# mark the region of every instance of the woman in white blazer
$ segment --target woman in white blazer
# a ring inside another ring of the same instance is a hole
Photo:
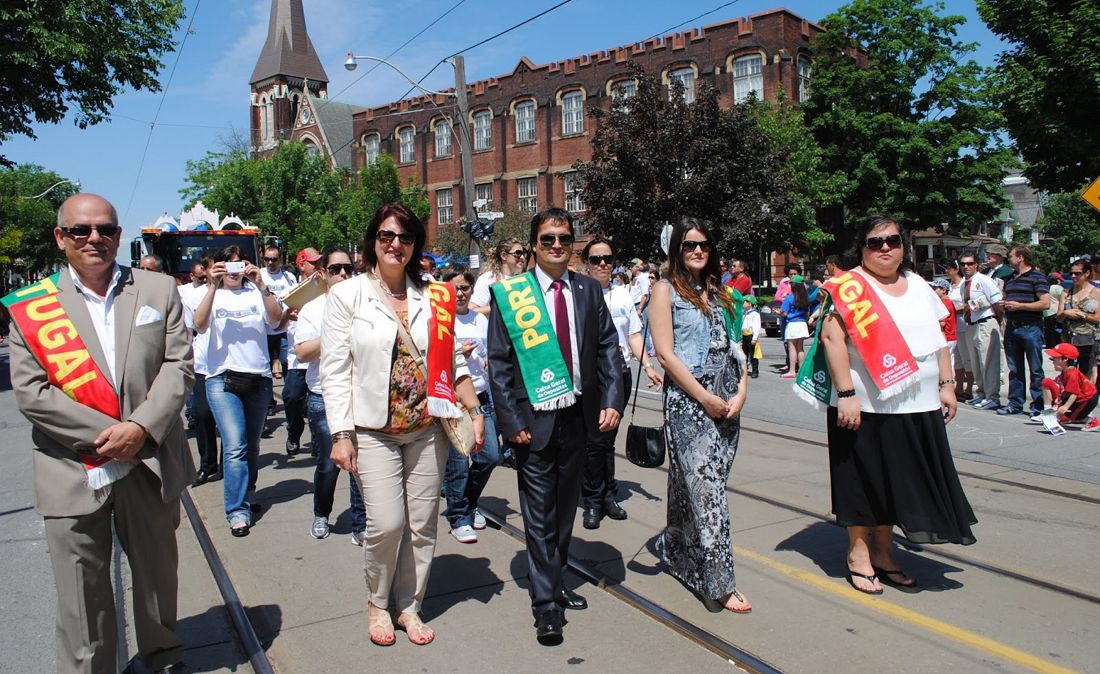
[[[397,625],[406,631],[411,642],[422,645],[432,642],[435,633],[418,618],[436,542],[440,487],[450,443],[427,411],[427,379],[421,362],[407,349],[398,327],[402,322],[420,354],[428,355],[430,307],[426,283],[418,269],[427,233],[420,219],[402,205],[384,205],[374,215],[364,235],[362,248],[367,272],[331,289],[326,307],[321,348],[321,376],[332,443],[332,462],[358,476],[368,519],[364,542],[370,639],[378,645],[389,645],[396,641],[390,611],[391,590],[396,602]],[[456,340],[451,377],[459,401],[472,412],[478,447],[483,440],[484,423],[465,361]]]

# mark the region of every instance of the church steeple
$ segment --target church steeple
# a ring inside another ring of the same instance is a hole
[[[267,79],[279,76],[296,79],[307,79],[312,83],[328,83],[328,78],[308,35],[301,0],[272,0],[268,36],[249,83],[254,85]]]

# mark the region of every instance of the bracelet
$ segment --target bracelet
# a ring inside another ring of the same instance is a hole
[[[943,387],[947,385],[955,385],[957,381],[953,378],[948,379],[943,379],[939,380],[939,387]]]
[[[846,390],[837,390],[837,398],[845,398],[854,397],[856,392],[854,388]]]
[[[331,441],[336,442],[342,440],[352,440],[352,431],[339,431],[331,434]]]

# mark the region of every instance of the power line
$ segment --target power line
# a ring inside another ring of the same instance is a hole
[[[694,23],[700,19],[732,5],[740,0],[732,0],[704,13],[682,22],[665,30],[651,36],[646,39],[661,38],[669,33],[678,29],[690,23]]]
[[[125,221],[130,211],[138,187],[153,133],[177,67],[200,4],[202,0],[196,0],[194,8],[176,54],[171,70],[153,119],[149,124],[149,133],[141,158],[134,185],[122,219]]]

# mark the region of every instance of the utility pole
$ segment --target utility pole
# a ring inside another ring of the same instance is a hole
[[[465,205],[465,217],[469,222],[477,219],[476,209],[473,203],[475,199],[475,188],[472,161],[472,145],[470,137],[469,112],[467,97],[464,58],[461,54],[452,58],[455,78],[455,91],[458,110],[458,136],[462,176],[463,194]],[[471,235],[470,248],[469,252],[471,256],[480,254],[480,249],[476,240]]]

